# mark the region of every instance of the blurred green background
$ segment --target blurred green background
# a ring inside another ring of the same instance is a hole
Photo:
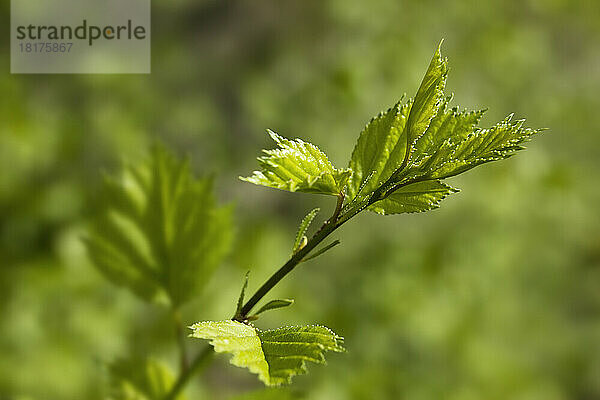
[[[550,128],[515,158],[476,169],[449,182],[463,190],[444,201],[441,209],[426,214],[386,217],[365,213],[336,233],[343,246],[296,270],[273,293],[297,299],[293,308],[267,315],[257,323],[260,328],[320,322],[346,337],[347,354],[328,355],[329,366],[310,366],[311,373],[297,378],[289,392],[305,399],[490,399],[591,400],[600,398],[600,168],[598,128],[600,124],[600,3],[593,1],[543,0],[503,1],[240,1],[152,0],[152,74],[147,76],[101,75],[30,76],[9,74],[9,39],[2,40],[0,90],[0,399],[100,399],[107,396],[106,363],[130,353],[149,353],[176,366],[175,342],[167,311],[143,303],[128,292],[110,284],[90,265],[80,239],[97,206],[94,201],[101,182],[101,171],[115,171],[122,160],[138,160],[156,139],[180,154],[189,154],[197,174],[215,174],[220,202],[235,202],[237,231],[234,249],[198,300],[185,309],[185,323],[230,317],[244,272],[251,268],[251,291],[286,260],[298,221],[315,205],[330,213],[333,199],[264,189],[237,180],[254,169],[259,149],[273,147],[264,131],[268,127],[287,137],[301,137],[320,146],[337,166],[345,166],[361,128],[374,115],[415,90],[441,37],[445,38],[443,53],[451,59],[447,91],[456,93],[454,104],[472,108],[490,107],[481,126],[491,125],[513,111],[530,126]],[[190,386],[191,398],[224,399],[262,388],[255,375],[229,365],[221,355]],[[1,2],[1,25],[9,27],[10,2]],[[203,342],[189,340],[190,351],[202,348]]]

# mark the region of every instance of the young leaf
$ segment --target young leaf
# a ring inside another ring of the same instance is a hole
[[[521,144],[529,140],[531,136],[540,131],[523,127],[523,120],[512,122],[512,115],[489,129],[473,129],[466,134],[467,129],[456,129],[456,133],[444,140],[439,142],[437,148],[415,160],[410,167],[401,177],[405,181],[411,179],[439,179],[451,177],[466,171],[476,166],[489,162],[504,159],[513,155],[516,151],[524,149]]]
[[[275,300],[270,301],[259,309],[255,314],[257,315],[269,310],[271,310],[286,307],[291,305],[295,302],[294,301],[293,299],[279,299]]]
[[[309,256],[305,257],[302,261],[304,262],[315,258],[323,254],[328,251],[332,248],[340,244],[341,243],[339,240],[335,240],[335,241],[324,247],[318,250],[314,253]]]
[[[113,363],[109,366],[111,381],[111,394],[110,399],[115,400],[163,400],[170,391],[174,383],[174,378],[168,368],[155,360],[149,359],[134,358],[132,359],[120,360]],[[184,395],[180,395],[175,399],[180,400],[184,399]]]
[[[237,304],[236,309],[235,315],[238,316],[241,309],[242,308],[245,296],[245,292],[247,288],[248,284],[249,276],[250,271],[248,271],[245,276],[244,281]]]
[[[147,301],[166,295],[174,306],[180,305],[199,293],[230,247],[232,229],[230,207],[216,207],[210,179],[196,179],[191,174],[188,163],[177,159],[160,147],[155,147],[148,160],[138,166],[125,168],[117,178],[106,178],[104,207],[100,216],[92,225],[90,234],[86,241],[88,252],[96,267],[113,283],[125,286]]]
[[[300,248],[302,241],[305,236],[306,232],[310,226],[310,225],[320,210],[319,208],[315,208],[308,213],[302,220],[300,225],[295,239],[292,253],[295,254]]]
[[[352,155],[349,166],[354,171],[348,186],[348,201],[343,211],[352,213],[351,209],[360,210],[366,207],[380,214],[427,211],[438,207],[441,200],[456,191],[439,180],[459,174],[481,164],[509,157],[522,148],[521,144],[540,130],[523,128],[523,121],[511,122],[511,116],[489,129],[478,129],[477,125],[484,111],[459,112],[457,107],[447,110],[451,97],[444,99],[443,94],[447,73],[447,60],[441,57],[439,46],[414,99],[403,104],[399,103],[385,113],[381,114],[370,122],[360,135]]]
[[[268,131],[269,134],[280,148],[272,150],[264,150],[265,156],[257,158],[262,169],[254,172],[252,176],[240,179],[248,182],[273,188],[295,192],[317,193],[331,195],[338,195],[344,188],[351,174],[351,169],[335,169],[325,154],[314,145],[298,139],[294,140],[289,140],[278,135],[272,131]]]
[[[352,154],[349,167],[353,172],[348,185],[348,199],[354,199],[360,191],[362,196],[367,197],[388,180],[401,164],[405,154],[406,140],[403,136],[405,124],[411,107],[411,101],[404,104],[399,103],[385,112],[372,119],[361,133]]]
[[[258,374],[260,380],[268,386],[276,386],[290,383],[293,376],[307,372],[306,361],[325,363],[324,353],[328,351],[343,352],[343,338],[338,336],[326,327],[315,325],[300,327],[286,327],[272,330],[262,331],[251,326],[231,320],[217,322],[211,321],[198,322],[190,327],[193,331],[192,336],[197,338],[208,339],[216,352],[230,353],[234,357],[229,361],[234,365],[247,368],[252,372]]]
[[[413,101],[403,136],[406,136],[406,149],[402,164],[399,169],[402,169],[407,163],[413,150],[412,146],[415,140],[424,133],[437,113],[444,95],[443,91],[445,87],[447,75],[447,58],[441,58],[441,42],[432,59]]]
[[[433,209],[438,208],[441,201],[447,196],[459,191],[437,180],[429,180],[415,183],[399,188],[383,200],[377,202],[370,206],[369,209],[382,215],[386,215],[404,213],[413,213],[427,211]]]
[[[289,384],[294,375],[307,373],[306,361],[323,364],[325,363],[324,353],[327,351],[344,352],[343,339],[326,327],[317,325],[310,326],[284,327],[272,330],[262,331],[258,330],[264,354],[269,367],[269,385]]]
[[[486,110],[470,111],[459,111],[459,107],[456,106],[449,110],[447,109],[453,96],[448,96],[441,105],[436,116],[432,120],[425,133],[416,140],[414,146],[414,156],[411,161],[416,164],[425,157],[433,153],[445,140],[450,138],[455,142],[463,139],[474,131],[485,111]]]

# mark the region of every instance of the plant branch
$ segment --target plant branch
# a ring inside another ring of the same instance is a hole
[[[332,215],[308,241],[306,245],[295,253],[287,262],[268,279],[242,307],[232,319],[242,322],[246,319],[252,310],[262,298],[299,264],[308,256],[310,252],[339,227],[362,211],[371,204],[376,201],[372,196],[366,203],[357,207],[348,214],[341,215],[345,198],[344,192],[338,195],[336,207]],[[197,356],[187,368],[183,369],[173,388],[165,400],[174,400],[179,393],[185,386],[191,377],[205,362],[213,352],[211,346],[207,346]],[[325,251],[339,243],[339,241],[334,241],[333,243],[325,247],[321,252]]]
[[[333,214],[312,237],[303,248],[297,252],[257,290],[257,291],[243,306],[234,319],[242,321],[246,319],[254,306],[278,283],[302,261],[304,257],[341,225],[338,221],[342,208],[345,197],[344,193],[339,193],[335,210]],[[175,400],[178,395],[185,386],[193,374],[199,370],[213,353],[211,346],[207,345],[188,366],[185,357],[185,347],[181,319],[178,312],[174,312],[174,316],[176,321],[178,340],[182,357],[181,362],[182,366],[180,374],[172,389],[164,400]],[[336,241],[333,245],[340,243]]]
[[[211,345],[206,345],[198,354],[192,361],[189,365],[187,369],[183,370],[180,374],[177,380],[174,384],[172,388],[164,400],[175,400],[181,391],[186,385],[190,378],[198,371],[203,367],[210,358],[214,352]]]
[[[349,219],[340,222],[338,221],[344,200],[345,196],[343,192],[338,195],[336,208],[333,214],[311,238],[303,248],[299,250],[278,270],[268,279],[242,307],[238,315],[234,319],[242,321],[246,318],[259,301],[275,286],[301,262],[311,251],[334,231]]]
[[[345,197],[345,193],[342,191],[338,196],[337,201],[336,208],[332,216],[329,221],[329,222],[334,223],[336,222],[342,210],[343,205]]]

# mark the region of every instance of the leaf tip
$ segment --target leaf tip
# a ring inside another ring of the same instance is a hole
[[[281,136],[272,130],[270,129],[266,129],[267,133],[272,139],[274,141],[278,144],[281,142],[282,138]]]

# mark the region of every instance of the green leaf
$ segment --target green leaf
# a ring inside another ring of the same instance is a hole
[[[406,139],[402,136],[411,105],[410,101],[404,104],[399,103],[385,112],[372,119],[361,133],[352,154],[349,166],[353,173],[348,186],[348,198],[353,199],[359,195],[367,197],[388,180],[401,164],[405,154],[406,144]]]
[[[248,284],[250,270],[245,275],[244,281],[237,304],[236,309],[235,315],[238,316],[243,306],[245,296],[245,292],[247,288]]]
[[[484,111],[459,111],[458,107],[448,108],[451,97],[444,99],[443,94],[448,70],[446,58],[442,58],[438,47],[414,99],[397,105],[370,121],[359,137],[349,164],[354,173],[349,181],[347,201],[342,211],[343,215],[352,214],[367,207],[372,211],[382,214],[392,214],[406,212],[420,212],[437,208],[441,200],[456,191],[439,180],[459,174],[481,164],[506,158],[523,148],[521,144],[540,131],[523,127],[523,121],[512,122],[510,117],[489,129],[478,129],[477,125]]]
[[[408,162],[412,150],[411,146],[416,139],[423,134],[436,114],[443,98],[443,92],[447,75],[447,60],[442,58],[438,47],[414,99],[403,104],[400,102],[386,112],[371,120],[359,137],[351,158],[349,166],[353,171],[348,190],[351,200],[357,195],[360,189],[362,195],[368,196],[383,184]]]
[[[221,352],[233,354],[233,356],[230,360],[231,364],[248,369],[253,373],[257,373],[262,381],[268,384],[269,380],[269,368],[262,349],[261,341],[255,328],[250,325],[231,320],[217,322],[211,321],[205,321],[196,323],[191,326],[192,332],[192,337],[210,340],[210,344],[214,347],[215,352],[221,353]]]
[[[343,347],[343,339],[326,327],[317,325],[298,327],[286,327],[264,331],[258,331],[265,357],[269,367],[269,385],[289,384],[294,375],[307,373],[306,361],[323,364],[325,363],[324,353],[328,351],[341,352],[346,351]]]
[[[289,140],[278,135],[271,131],[267,131],[279,147],[275,150],[264,150],[265,156],[258,158],[261,171],[254,171],[252,176],[240,179],[248,182],[273,188],[295,192],[318,193],[332,195],[338,195],[344,188],[351,174],[351,169],[337,169],[333,167],[325,154],[314,145],[303,141],[299,139]]]
[[[341,243],[339,240],[336,240],[324,247],[316,251],[315,253],[308,256],[303,259],[302,262],[304,262],[315,258],[323,254]]]
[[[320,210],[319,208],[315,208],[308,213],[302,220],[300,225],[295,239],[292,253],[294,254],[300,249],[302,241],[305,236],[306,232],[310,226],[310,225]]]
[[[260,380],[268,386],[276,386],[290,383],[293,376],[307,372],[306,361],[318,363],[325,363],[324,353],[328,351],[343,352],[343,338],[338,336],[326,327],[315,325],[300,327],[286,327],[272,330],[262,331],[251,326],[231,320],[217,322],[211,321],[198,322],[190,327],[193,331],[192,336],[197,338],[208,339],[216,352],[222,352],[232,354],[231,363],[237,366],[247,368],[253,373],[258,374]]]
[[[160,147],[155,147],[147,160],[139,165],[126,167],[117,177],[105,179],[103,209],[100,215],[92,224],[86,243],[90,258],[101,272],[115,284],[126,286],[145,300],[156,300],[166,296],[175,307],[198,295],[230,247],[232,232],[230,207],[216,207],[211,179],[197,179],[192,176],[188,162],[179,160]]]
[[[285,307],[292,305],[294,303],[294,299],[275,299],[277,300],[272,300],[270,301],[259,309],[256,313],[256,315],[257,315],[266,311]]]
[[[109,370],[111,379],[111,400],[163,400],[170,391],[174,383],[174,377],[167,367],[155,360],[137,358],[116,361],[109,366]],[[180,395],[175,399],[184,400],[184,395]]]
[[[458,106],[448,109],[452,96],[448,96],[441,105],[436,116],[432,120],[425,133],[418,138],[415,142],[414,149],[414,155],[411,161],[416,163],[429,155],[433,154],[440,144],[449,138],[454,141],[460,141],[474,131],[485,111],[486,110],[470,111],[464,110],[460,112]]]
[[[505,120],[488,129],[481,129],[469,128],[468,119],[470,114],[462,113],[462,129],[453,128],[452,136],[443,131],[441,137],[446,136],[431,153],[425,153],[414,161],[410,167],[401,177],[405,181],[417,179],[440,179],[454,176],[482,164],[507,158],[513,155],[517,151],[525,148],[521,145],[530,139],[535,134],[541,131],[523,127],[524,120],[512,121],[512,115],[508,116]],[[478,115],[474,113],[470,115],[472,121]],[[460,120],[456,116],[454,120]]]
[[[429,126],[431,121],[437,114],[444,96],[443,90],[444,90],[447,78],[448,64],[447,58],[441,58],[441,41],[431,61],[427,71],[416,94],[413,102],[411,108],[403,136],[406,136],[406,149],[403,162],[399,169],[401,170],[407,163],[413,150],[412,146],[417,138],[423,134]]]
[[[438,208],[441,201],[450,194],[457,192],[459,191],[437,180],[430,180],[411,184],[399,188],[386,198],[371,205],[369,209],[380,214],[385,215],[404,213],[413,213],[427,211],[433,209]]]

